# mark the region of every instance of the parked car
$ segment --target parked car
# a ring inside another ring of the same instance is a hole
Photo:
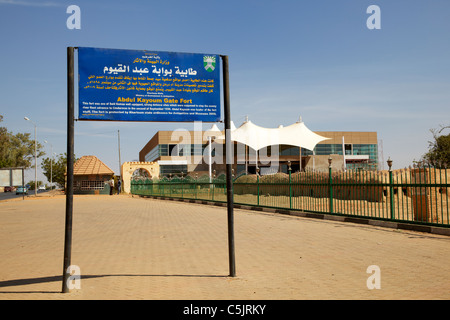
[[[12,186],[7,186],[5,187],[4,188],[4,192],[11,192],[15,191],[15,188]]]
[[[44,185],[42,185],[38,187],[38,190],[44,190],[45,192],[46,189]]]
[[[27,188],[23,186],[20,186],[16,188],[16,195],[19,194],[28,194],[28,190]]]

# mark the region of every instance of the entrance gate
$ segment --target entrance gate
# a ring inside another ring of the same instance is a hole
[[[121,174],[123,182],[123,191],[126,193],[130,193],[131,189],[131,182],[132,176],[135,171],[139,169],[143,169],[147,171],[151,178],[159,176],[159,164],[156,162],[124,162],[121,168]]]

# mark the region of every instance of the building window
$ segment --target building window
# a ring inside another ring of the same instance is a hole
[[[344,144],[345,155],[352,155],[352,145],[350,144]]]
[[[354,144],[353,147],[353,154],[356,155],[368,155],[370,159],[376,163],[378,162],[378,149],[377,144]]]
[[[182,173],[186,174],[187,172],[187,165],[161,165],[160,168],[160,176],[168,176],[171,174],[172,176],[179,175]]]
[[[283,145],[279,147],[281,150],[280,155],[285,156],[299,156],[299,147],[285,146]],[[304,155],[303,152],[303,148],[302,151],[302,155]],[[310,150],[304,149],[308,151]]]
[[[86,190],[84,191],[93,190],[103,190],[105,182],[104,181],[94,180],[82,180],[81,183],[81,190]]]
[[[185,157],[198,155],[203,156],[204,152],[208,145],[207,144],[203,145],[199,144],[161,144],[157,147],[159,147],[159,156],[185,156]],[[213,156],[215,152],[213,148]],[[154,151],[152,150],[148,155]],[[213,146],[214,149],[214,143]]]
[[[160,155],[160,150],[159,146],[155,146],[150,152],[145,155],[145,161],[150,162],[155,161]]]
[[[318,155],[328,155],[332,154],[343,155],[342,148],[342,144],[317,144],[315,148],[315,154]]]
[[[377,144],[345,144],[344,147],[346,155],[368,155],[370,159],[376,162],[378,161],[378,151]],[[317,144],[314,150],[316,155],[325,155],[336,154],[341,155],[343,154],[342,149],[342,144]],[[306,156],[313,155],[312,151],[302,148],[302,156]],[[287,151],[283,149],[281,154],[284,155],[286,154],[282,153]]]
[[[168,156],[169,154],[168,149],[168,145],[166,144],[163,144],[159,145],[160,156]]]
[[[168,150],[169,156],[178,156],[178,145],[174,144],[169,144],[168,146]]]
[[[191,144],[191,155],[203,156],[204,149],[208,146],[205,144],[206,145],[195,144]]]
[[[187,144],[182,145],[181,143],[179,146],[178,144],[178,155],[181,156],[186,156],[186,157],[191,155],[191,145]]]

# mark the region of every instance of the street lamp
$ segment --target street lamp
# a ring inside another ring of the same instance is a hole
[[[329,169],[329,199],[330,197],[329,206],[329,211],[331,215],[333,212],[333,195],[332,176],[332,158],[330,154],[328,159]]]
[[[53,152],[53,148],[51,143],[50,143],[46,140],[44,140],[45,143],[49,143],[51,148],[51,170],[50,181],[51,179],[50,184],[50,189],[51,191],[53,186],[52,181],[52,166]]]
[[[23,118],[27,121],[30,121],[34,126],[35,150],[35,188],[34,186],[35,192],[35,196],[37,196],[37,143],[36,136],[37,128],[36,124],[27,117],[25,117]]]
[[[390,156],[387,161],[388,167],[389,167],[389,171],[391,171],[392,164],[393,162],[390,158]]]

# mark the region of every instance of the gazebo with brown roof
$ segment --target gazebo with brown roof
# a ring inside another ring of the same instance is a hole
[[[89,155],[91,156],[82,156],[74,165],[74,194],[110,194],[110,187],[109,182],[114,178],[114,172],[106,165],[95,156]]]

